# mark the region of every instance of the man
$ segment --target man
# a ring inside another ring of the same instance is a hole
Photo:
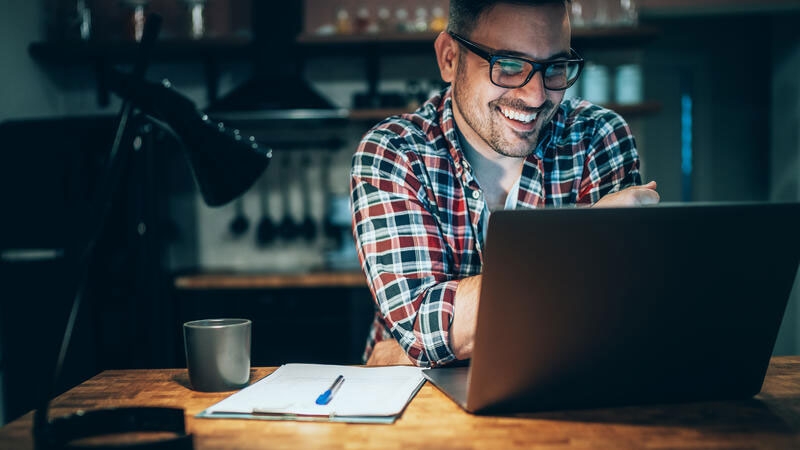
[[[352,160],[351,191],[354,236],[364,272],[378,308],[365,355],[371,364],[413,363],[422,366],[434,366],[471,358],[481,276],[482,250],[489,214],[496,209],[558,207],[573,205],[618,206],[659,202],[654,181],[642,187],[635,142],[625,121],[614,112],[577,100],[562,102],[565,89],[577,80],[583,61],[570,47],[570,27],[565,0],[494,1],[451,0],[448,29],[436,38],[435,50],[441,77],[451,86],[432,98],[416,112],[384,120],[366,134]],[[524,236],[527,240],[548,237]]]

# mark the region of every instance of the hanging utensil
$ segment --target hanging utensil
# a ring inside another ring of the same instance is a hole
[[[317,237],[317,224],[312,214],[311,195],[311,186],[309,173],[311,166],[311,160],[310,156],[306,151],[301,160],[301,167],[303,179],[303,184],[301,188],[304,217],[299,229],[299,233],[306,241],[311,242]]]
[[[286,240],[291,240],[297,237],[299,227],[292,218],[290,198],[290,185],[289,180],[291,180],[291,159],[287,154],[282,159],[281,176],[281,192],[283,211],[283,217],[278,226],[277,234]]]
[[[341,242],[341,229],[332,222],[332,200],[330,184],[331,157],[329,152],[325,152],[323,157],[322,174],[322,186],[324,202],[326,209],[324,216],[323,231],[326,238],[334,244],[337,249]]]
[[[243,197],[240,197],[235,200],[235,214],[229,225],[229,230],[234,237],[239,237],[247,231],[249,227],[249,220],[244,211],[244,202]]]
[[[258,223],[256,231],[256,240],[258,245],[263,247],[273,242],[276,236],[276,226],[271,217],[269,205],[269,187],[265,181],[262,181],[259,191],[259,196],[261,212],[261,218]]]

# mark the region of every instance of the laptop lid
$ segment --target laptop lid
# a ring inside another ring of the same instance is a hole
[[[800,204],[664,204],[638,208],[517,210],[492,213],[487,237],[474,352],[463,407],[472,412],[510,412],[749,397],[759,392],[800,260]]]

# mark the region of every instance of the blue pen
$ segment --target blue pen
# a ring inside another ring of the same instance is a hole
[[[331,386],[316,399],[316,404],[321,405],[327,405],[332,399],[343,383],[344,379],[343,375],[339,375],[335,380]]]

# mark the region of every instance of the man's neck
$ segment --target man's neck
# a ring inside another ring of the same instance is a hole
[[[496,152],[481,141],[477,148],[458,130],[459,141],[465,156],[471,167],[483,191],[489,210],[503,209],[509,192],[520,176],[523,164],[525,159],[504,156]]]

